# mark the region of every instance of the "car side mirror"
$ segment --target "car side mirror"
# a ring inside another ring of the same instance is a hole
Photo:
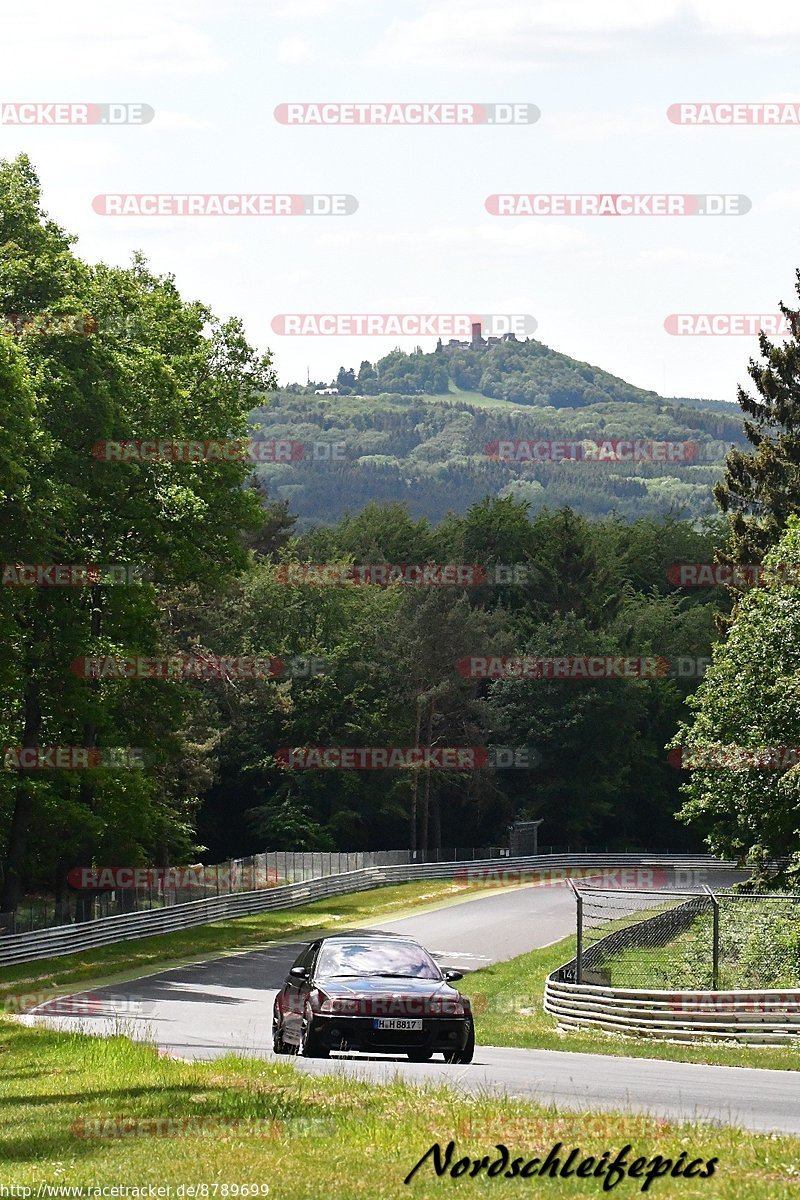
[[[443,970],[444,978],[449,982],[454,982],[463,979],[463,974],[460,970],[447,968]]]
[[[308,971],[306,967],[300,966],[293,966],[290,970],[289,977],[297,981],[306,979],[308,976]]]

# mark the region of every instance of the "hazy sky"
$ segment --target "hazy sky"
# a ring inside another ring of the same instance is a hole
[[[800,261],[800,125],[685,127],[667,120],[668,105],[684,101],[799,101],[800,4],[795,0],[759,5],[731,0],[497,0],[492,4],[463,0],[305,0],[149,0],[15,5],[5,0],[0,57],[4,101],[136,101],[152,105],[157,116],[146,126],[0,127],[2,157],[27,150],[41,173],[48,211],[77,236],[83,257],[123,263],[140,248],[158,271],[173,272],[186,297],[204,299],[221,315],[241,315],[254,345],[273,350],[281,381],[330,377],[339,369],[420,339],[278,336],[270,326],[279,313],[531,313],[546,344],[665,394],[733,398],[756,338],[670,336],[662,324],[669,313],[774,313],[779,299],[795,305],[794,272]],[[538,123],[513,126],[296,126],[277,123],[272,111],[286,101],[527,101],[543,113]],[[356,214],[342,217],[103,217],[91,208],[94,195],[112,192],[203,192],[348,193],[360,201]],[[494,217],[485,210],[486,196],[501,193],[730,193],[750,196],[753,210],[738,217]]]

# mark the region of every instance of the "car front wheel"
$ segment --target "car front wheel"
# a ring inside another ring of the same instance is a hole
[[[474,1027],[471,1023],[466,1043],[462,1049],[451,1054],[445,1054],[446,1061],[453,1064],[460,1064],[465,1065],[471,1063],[473,1060],[475,1048],[475,1036]]]
[[[297,1052],[299,1056],[314,1058],[328,1058],[330,1051],[321,1044],[318,1033],[313,1028],[313,1017],[309,1008],[304,1013],[301,1028],[300,1040]]]
[[[280,1015],[274,1010],[272,1024],[272,1044],[273,1052],[277,1055],[284,1055],[290,1052],[283,1040],[281,1029]]]

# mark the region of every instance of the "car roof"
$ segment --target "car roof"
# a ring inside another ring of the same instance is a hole
[[[311,939],[311,941],[325,942],[329,941],[371,938],[389,940],[400,940],[418,945],[421,944],[416,939],[408,935],[373,929],[355,929],[346,931],[338,931],[334,933],[325,935],[318,939]]]

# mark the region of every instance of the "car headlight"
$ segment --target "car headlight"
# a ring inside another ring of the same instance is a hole
[[[449,1017],[460,1017],[468,1015],[468,1005],[460,994],[457,998],[437,997],[432,997],[428,1003],[428,1011],[430,1015]]]
[[[362,1003],[357,998],[343,997],[336,997],[332,998],[327,996],[323,993],[318,993],[320,1000],[317,1011],[323,1014],[338,1015],[358,1015]]]

